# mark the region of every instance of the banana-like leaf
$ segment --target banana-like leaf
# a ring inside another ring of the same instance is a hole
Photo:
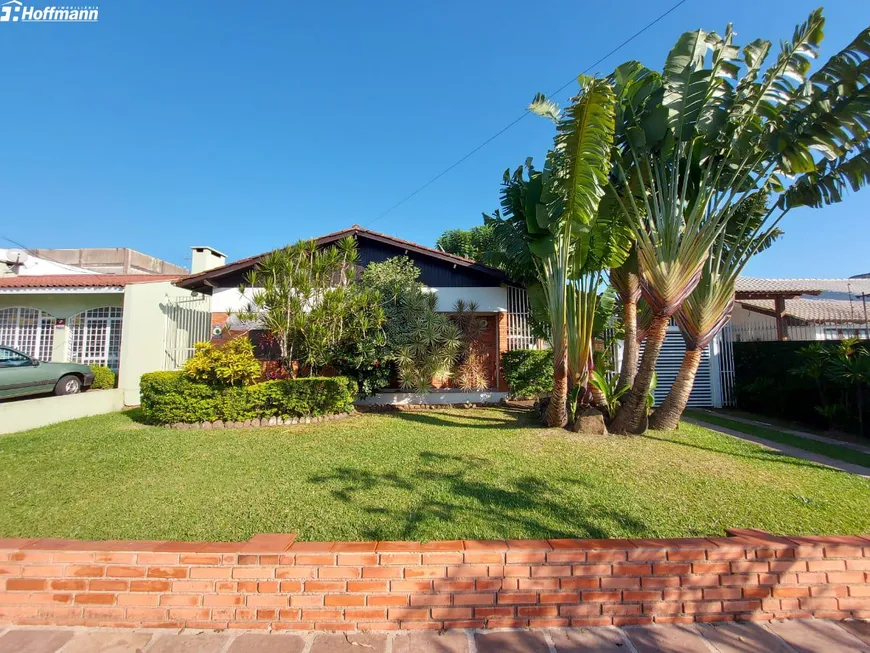
[[[662,104],[668,109],[668,123],[675,136],[682,140],[688,140],[694,136],[696,129],[696,123],[708,96],[708,90],[712,77],[712,71],[703,67],[705,57],[709,48],[707,34],[702,30],[682,34],[668,56],[665,65],[662,81],[665,89]]]
[[[800,206],[806,206],[817,208],[842,201],[847,189],[856,192],[870,183],[870,149],[865,148],[854,155],[833,161],[822,160],[814,171],[801,176],[788,188],[780,198],[780,207],[785,210]]]

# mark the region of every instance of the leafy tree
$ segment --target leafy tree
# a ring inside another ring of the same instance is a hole
[[[484,263],[485,253],[492,250],[494,243],[491,225],[484,224],[475,226],[468,230],[460,229],[445,230],[436,242],[436,246],[443,251]]]
[[[396,257],[380,263],[372,263],[367,266],[362,275],[363,286],[378,293],[385,318],[384,329],[391,359],[395,362],[402,387],[422,392],[427,392],[433,380],[444,381],[449,378],[453,364],[460,350],[461,344],[457,327],[446,314],[436,312],[436,295],[426,289],[418,280],[420,272],[407,257]]]
[[[282,363],[289,373],[295,377],[294,361],[307,368],[311,376],[316,375],[318,369],[330,363],[337,349],[345,343],[378,336],[384,318],[378,295],[356,283],[357,253],[355,241],[349,237],[330,247],[319,248],[314,241],[302,241],[266,255],[241,287],[242,294],[250,288],[252,297],[246,309],[237,314],[241,321],[258,325],[269,333],[278,344]]]
[[[528,182],[522,188],[522,212],[525,217],[530,251],[534,255],[549,310],[554,361],[553,390],[545,418],[548,426],[562,426],[568,421],[568,392],[579,401],[584,401],[592,366],[594,319],[606,269],[619,265],[628,254],[629,243],[617,212],[598,210],[606,185],[614,133],[616,99],[611,85],[605,80],[582,78],[580,92],[563,114],[552,104],[539,97],[532,103],[531,110],[557,120],[557,133],[543,174],[530,173]]]

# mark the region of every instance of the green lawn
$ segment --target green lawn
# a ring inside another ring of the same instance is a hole
[[[671,536],[721,535],[727,527],[757,527],[784,534],[870,533],[870,481],[793,458],[698,427],[683,425],[677,434],[651,433],[644,437],[589,436],[535,427],[531,414],[504,408],[372,415],[302,427],[214,431],[182,431],[142,426],[128,413],[84,419],[0,438],[0,536],[242,540],[257,532],[298,532],[301,539],[404,539]]]
[[[706,412],[688,410],[686,415],[695,419],[779,443],[788,445],[835,459],[863,466],[870,468],[870,454],[834,444],[803,437],[781,431],[776,428],[749,424]]]

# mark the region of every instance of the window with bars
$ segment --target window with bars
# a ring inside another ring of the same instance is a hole
[[[529,300],[525,289],[508,286],[507,291],[508,313],[508,350],[523,349],[542,349],[547,347],[547,343],[536,338],[533,334],[529,320],[531,310]]]
[[[69,322],[69,342],[68,359],[72,362],[105,366],[117,372],[119,365],[123,309],[119,307],[103,307],[86,311],[71,318]]]
[[[30,356],[46,361],[51,361],[56,321],[54,317],[36,308],[22,307],[0,308],[0,344],[16,349]]]

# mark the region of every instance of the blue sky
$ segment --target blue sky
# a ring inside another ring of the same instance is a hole
[[[235,259],[357,223],[430,246],[444,229],[479,224],[481,212],[496,208],[501,173],[532,155],[540,161],[553,135],[549,122],[529,116],[416,197],[380,220],[374,218],[522,113],[535,92],[555,90],[675,2],[627,0],[621,3],[491,1],[422,3],[400,1],[267,2],[116,0],[101,3],[98,24],[0,24],[0,52],[3,62],[4,126],[0,149],[0,234],[31,247],[127,246],[185,265],[190,245],[210,244]],[[796,211],[785,219],[786,237],[751,263],[746,272],[760,276],[833,277],[870,272],[870,189],[832,208]],[[627,58],[658,68],[679,33],[700,27],[720,30],[733,21],[740,44],[755,38],[786,39],[817,3],[737,0],[726,3],[691,0],[593,71],[604,74]],[[835,53],[870,21],[870,2],[839,0],[828,5],[823,59]]]

